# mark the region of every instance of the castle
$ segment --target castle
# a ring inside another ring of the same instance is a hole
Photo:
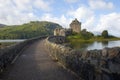
[[[67,36],[71,34],[73,33],[71,32],[80,33],[81,31],[81,22],[80,22],[76,19],[72,21],[70,25],[70,28],[68,29],[60,28],[56,28],[54,31],[54,35],[57,36]]]

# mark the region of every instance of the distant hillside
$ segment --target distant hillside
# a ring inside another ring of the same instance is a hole
[[[1,24],[0,24],[0,28],[1,28],[7,25]]]
[[[49,35],[53,34],[53,30],[58,27],[62,27],[58,24],[55,23],[44,21],[39,22],[41,21],[30,21],[32,22],[21,25],[8,26],[1,28],[0,29],[0,39],[26,39],[35,37],[45,35]]]

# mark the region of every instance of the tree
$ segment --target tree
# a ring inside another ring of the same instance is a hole
[[[108,38],[108,31],[106,30],[105,29],[102,33],[102,37],[107,38]]]
[[[90,39],[94,37],[94,34],[90,32],[89,32],[85,29],[83,29],[80,34],[81,38],[85,39],[86,40]]]

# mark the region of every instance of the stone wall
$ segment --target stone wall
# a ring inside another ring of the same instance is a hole
[[[16,56],[20,55],[19,54],[26,46],[31,44],[37,40],[40,40],[46,38],[46,36],[42,37],[39,37],[27,40],[23,42],[21,42],[17,44],[13,45],[9,47],[3,48],[5,49],[0,49],[0,74],[10,63],[11,65],[11,63],[16,57]]]
[[[109,48],[105,48],[102,50],[91,50],[82,52],[74,50],[69,47],[67,47],[61,44],[57,44],[63,42],[64,42],[64,36],[62,41],[62,36],[61,39],[59,39],[61,37],[54,36],[56,37],[52,36],[52,37],[48,37],[46,40],[46,46],[51,55],[53,59],[57,60],[67,68],[68,68],[74,72],[80,77],[81,77],[85,80],[120,80],[120,49],[119,47]],[[57,41],[58,40],[58,43]]]
[[[72,34],[72,30],[70,29],[58,28],[57,27],[54,31],[54,36],[67,36]]]

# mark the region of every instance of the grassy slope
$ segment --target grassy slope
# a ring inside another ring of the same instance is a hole
[[[17,43],[15,42],[4,42],[0,43],[0,49],[3,48],[8,47],[6,46],[10,46]]]
[[[49,35],[53,34],[53,30],[57,27],[62,27],[60,25],[55,23],[43,21],[42,22],[36,21],[33,22],[32,20],[32,22],[21,25],[12,26],[8,26],[3,28],[0,28],[0,39],[23,39],[35,37],[45,35]]]

